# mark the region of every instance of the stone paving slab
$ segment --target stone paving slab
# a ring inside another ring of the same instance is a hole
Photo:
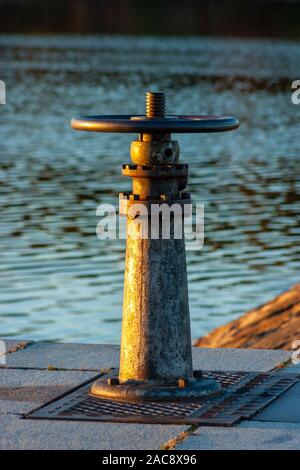
[[[254,420],[245,420],[241,422],[238,426],[240,427],[238,428],[255,428],[266,429],[272,428],[281,429],[296,430],[300,431],[300,423],[278,422],[256,421],[256,417],[255,416]]]
[[[300,425],[300,383],[297,383],[291,388],[282,396],[278,398],[275,402],[271,404],[265,409],[255,416],[256,421],[280,422],[299,423]]]
[[[184,441],[175,447],[176,450],[271,450],[300,450],[300,436],[299,429],[295,428],[284,429],[272,428],[243,428],[239,427],[229,428],[200,427]]]
[[[202,348],[193,348],[193,357],[194,369],[229,371],[268,371],[282,364],[291,358],[291,352],[278,350],[264,350],[242,349],[236,349],[226,348],[222,349]]]
[[[7,450],[15,449],[38,450],[63,450],[68,449],[83,450],[87,449],[106,450],[159,450],[166,442],[175,437],[185,430],[185,426],[178,426],[130,424],[97,423],[87,422],[55,421],[25,420],[13,415],[0,415],[0,450]]]
[[[66,343],[36,342],[25,349],[16,352],[6,356],[6,364],[1,367],[13,368],[16,367],[23,368],[46,369],[50,366],[60,369],[77,370],[90,370],[99,371],[104,368],[118,367],[119,361],[119,346],[115,345],[80,344]]]
[[[65,371],[32,370],[14,369],[2,369],[0,372],[0,414],[15,413],[24,413],[65,393],[77,386],[98,376],[95,372]]]
[[[7,449],[130,449],[147,449],[156,450],[188,429],[188,426],[145,425],[39,420],[21,420],[20,415],[52,399],[97,376],[102,369],[118,367],[119,361],[119,345],[73,344],[66,344],[46,342],[38,342],[31,344],[26,344],[24,350],[19,348],[17,339],[14,343],[7,343],[11,352],[5,356],[6,363],[0,366],[0,449]],[[263,425],[248,421],[234,428],[222,428],[200,427],[176,448],[184,449],[279,448],[300,448],[300,427],[283,427],[281,423],[269,424],[264,421]],[[279,351],[193,348],[194,369],[267,371],[283,364],[292,357],[290,352]]]
[[[81,344],[63,343],[37,342],[21,350],[6,356],[6,364],[1,366],[11,368],[16,367],[42,369],[46,369],[49,365],[59,369],[84,370],[92,370],[99,371],[104,368],[115,368],[119,366],[119,345],[113,345]],[[215,349],[193,348],[194,369],[219,370],[229,370],[238,371],[242,370],[255,371],[267,371],[283,363],[291,357],[291,353],[287,351],[283,351],[239,349]]]
[[[17,352],[15,351],[20,350],[26,348],[28,345],[33,344],[33,341],[28,340],[16,339],[10,339],[0,338],[0,357],[10,353]]]

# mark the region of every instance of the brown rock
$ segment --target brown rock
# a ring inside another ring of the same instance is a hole
[[[207,335],[198,339],[194,344],[196,346],[214,348],[241,348],[264,349],[280,349],[291,350],[293,341],[300,340],[300,282],[287,291],[265,304],[248,312],[238,319],[215,329]]]

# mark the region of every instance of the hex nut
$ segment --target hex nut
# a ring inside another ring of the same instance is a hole
[[[188,384],[188,381],[187,380],[183,378],[179,378],[178,383],[179,388],[186,388]]]
[[[116,377],[112,377],[114,378],[108,378],[107,382],[109,386],[110,385],[112,386],[115,385],[119,385],[119,379]]]

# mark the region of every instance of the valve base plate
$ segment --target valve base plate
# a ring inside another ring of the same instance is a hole
[[[221,388],[218,382],[214,379],[210,377],[202,377],[197,379],[195,378],[180,387],[178,384],[163,384],[154,382],[152,383],[146,383],[135,381],[130,381],[120,384],[110,385],[107,379],[101,378],[94,382],[91,389],[91,395],[97,397],[114,399],[129,402],[127,401],[140,402],[154,400],[191,400],[200,397],[212,394],[216,394],[221,392]]]

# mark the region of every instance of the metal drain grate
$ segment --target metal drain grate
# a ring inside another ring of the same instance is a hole
[[[144,416],[172,416],[179,417],[189,415],[202,406],[196,403],[186,404],[169,402],[167,403],[155,403],[157,402],[144,403],[142,407],[140,403],[129,403],[109,401],[90,397],[90,398],[72,407],[64,413],[64,416],[83,413],[92,416],[98,416],[99,412],[106,415],[112,415],[123,416],[127,415]]]
[[[28,414],[25,418],[36,419],[53,419],[83,421],[129,422],[134,423],[187,424],[232,426],[242,419],[249,419],[275,400],[287,390],[300,380],[300,374],[285,374],[276,372],[270,373],[205,371],[202,375],[216,378],[222,386],[222,393],[217,396],[210,396],[187,402],[180,401],[168,402],[146,402],[142,403],[117,401],[109,399],[100,399],[89,395],[91,384],[87,384],[63,397]],[[106,376],[116,375],[118,371],[114,371]]]
[[[247,372],[243,372],[211,371],[203,371],[203,376],[206,377],[211,377],[217,379],[220,384],[223,390],[224,389],[230,388],[238,384],[244,383],[243,379],[247,379],[249,375]]]

